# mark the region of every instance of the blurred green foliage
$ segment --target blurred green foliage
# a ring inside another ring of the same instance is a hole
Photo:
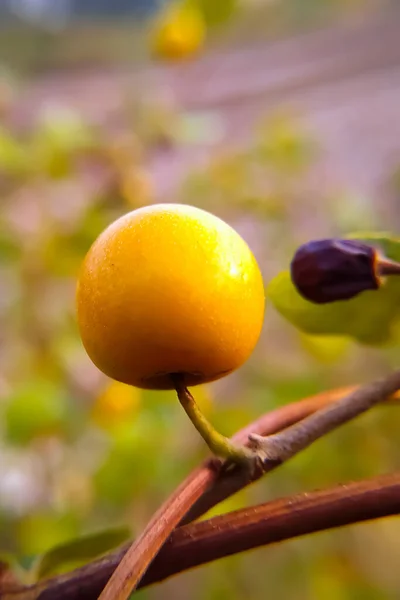
[[[212,27],[226,24],[235,15],[239,8],[240,3],[239,0],[227,0],[224,2],[215,2],[212,0],[186,0],[187,3],[195,6],[201,10],[207,24]]]
[[[123,90],[125,112],[118,116],[122,125],[108,128],[94,125],[68,107],[44,107],[22,128],[11,117],[22,85],[7,77],[0,78],[0,339],[0,548],[3,558],[29,570],[28,579],[73,568],[125,539],[127,525],[134,536],[169,493],[207,453],[172,393],[135,390],[104,378],[90,362],[81,345],[75,321],[74,304],[75,283],[80,263],[93,240],[110,221],[126,211],[160,200],[149,164],[153,155],[213,142],[206,164],[187,173],[180,188],[161,198],[190,203],[212,211],[236,226],[253,248],[269,286],[265,329],[252,359],[237,373],[213,385],[196,388],[195,396],[204,411],[220,430],[230,434],[265,411],[325,389],[367,380],[399,362],[398,334],[391,347],[374,350],[342,335],[350,333],[363,342],[386,335],[397,309],[397,283],[368,297],[367,306],[347,302],[344,315],[335,308],[317,322],[314,307],[296,298],[286,275],[273,279],[287,265],[300,242],[324,235],[346,235],[361,224],[379,231],[392,225],[381,221],[377,205],[368,198],[353,199],[353,191],[315,186],[314,168],[323,151],[298,115],[280,111],[266,115],[258,124],[247,147],[224,147],[217,140],[222,125],[214,113],[186,113],[156,97],[153,90]],[[396,565],[400,540],[378,523],[319,535],[224,560],[137,595],[141,598],[181,597],[223,599],[265,598],[266,591],[285,600],[332,598],[398,599],[400,587]],[[394,406],[379,408],[321,441],[257,484],[214,508],[213,514],[286,494],[371,475],[399,467],[397,442],[400,417]],[[198,0],[211,22],[220,24],[237,10],[236,3],[222,3]],[[399,258],[396,240],[379,239],[390,257]],[[273,305],[303,330],[295,329],[274,310]],[[380,301],[388,292],[390,311],[382,311]],[[379,544],[379,554],[368,551]],[[291,8],[300,11],[298,1]]]
[[[9,398],[4,415],[5,438],[8,442],[16,444],[27,444],[37,437],[52,435],[62,435],[66,428],[68,420],[68,413],[69,403],[65,393],[50,382],[38,380],[29,381],[19,389],[17,388]]]
[[[129,527],[119,527],[90,534],[68,542],[51,547],[49,551],[41,556],[34,568],[35,572],[35,579],[38,580],[66,572],[83,565],[118,547],[130,538],[131,533]]]

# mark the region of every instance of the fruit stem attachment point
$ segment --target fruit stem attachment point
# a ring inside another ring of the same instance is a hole
[[[184,375],[179,373],[170,374],[179,400],[187,415],[214,455],[237,464],[248,466],[254,463],[256,456],[254,451],[244,446],[238,446],[216,430],[213,426],[206,418],[197,405],[194,398],[187,388],[184,383]]]
[[[378,275],[382,277],[386,276],[395,275],[400,275],[400,263],[392,260],[385,257],[379,256],[376,261],[376,271]]]

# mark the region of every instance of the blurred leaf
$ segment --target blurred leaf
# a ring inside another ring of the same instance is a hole
[[[207,24],[210,27],[223,25],[224,24],[234,17],[238,10],[239,6],[239,0],[225,0],[221,1],[215,0],[188,0],[188,4],[196,5],[202,13]]]
[[[68,276],[76,276],[82,261],[94,240],[112,220],[103,207],[98,203],[88,207],[84,215],[70,234],[63,234],[55,232],[46,239],[42,244],[41,253],[42,251],[41,259],[48,275],[59,277]]]
[[[217,430],[221,431],[225,435],[232,435],[246,424],[250,422],[254,419],[254,411],[251,406],[228,406],[218,407],[218,404],[212,417],[213,423]]]
[[[272,409],[283,405],[290,402],[295,402],[303,398],[319,393],[324,382],[319,379],[313,371],[312,373],[303,373],[298,376],[287,376],[284,378],[280,375],[274,378],[267,375],[263,381],[261,387],[253,392],[253,396],[257,413],[265,412],[268,409]]]
[[[182,142],[186,144],[214,144],[218,142],[223,138],[224,132],[224,124],[220,116],[211,112],[209,113],[191,113],[182,116],[178,123],[177,138]]]
[[[12,109],[13,103],[17,96],[17,81],[13,75],[4,65],[0,65],[0,119],[6,116],[8,112]]]
[[[322,305],[313,304],[302,298],[292,283],[289,270],[281,273],[270,282],[267,289],[268,296],[279,313],[300,329],[309,334],[348,336],[355,338],[360,343],[370,345],[379,345],[393,341],[395,328],[400,317],[400,278],[395,276],[389,277],[379,290],[363,292],[358,296],[349,300]],[[349,236],[361,240],[382,250],[387,257],[400,261],[400,239],[393,238],[385,234],[366,233]]]
[[[244,191],[248,178],[248,165],[245,157],[240,153],[227,153],[215,157],[210,164],[206,174],[210,179],[211,187],[230,196],[236,194],[240,191]]]
[[[46,270],[47,276],[63,277],[77,274],[85,253],[80,247],[79,231],[75,231],[75,236],[58,235],[55,233],[49,236],[42,242],[41,253],[41,259],[43,266]],[[89,242],[85,246],[89,247]]]
[[[89,534],[66,542],[56,546],[47,551],[40,559],[35,569],[36,576],[38,580],[62,573],[85,564],[116,548],[129,539],[131,535],[131,530],[127,527],[119,527]]]
[[[135,493],[139,493],[143,479],[141,470],[136,465],[140,466],[138,458],[134,455],[130,458],[126,456],[120,458],[118,452],[113,451],[95,474],[94,481],[97,493],[101,500],[116,506],[122,506],[126,504],[131,500]]]
[[[15,235],[11,235],[11,234],[1,222],[0,225],[0,263],[8,263],[16,260],[20,258],[21,254],[21,247],[18,239],[16,239]]]
[[[199,520],[205,520],[210,519],[216,516],[226,514],[240,509],[249,504],[250,500],[250,496],[249,491],[246,487],[238,492],[219,503],[204,514]]]
[[[241,208],[255,215],[258,215],[267,222],[274,220],[283,220],[287,214],[287,203],[286,198],[281,195],[275,194],[258,193],[258,194],[243,197],[240,202]]]
[[[58,435],[65,431],[65,423],[68,413],[68,401],[64,392],[56,384],[38,379],[24,384],[10,397],[5,408],[5,420],[6,434],[9,441],[16,444],[26,444],[36,437],[46,435]]]
[[[92,418],[96,424],[105,429],[111,430],[120,424],[121,422],[132,421],[139,411],[141,402],[141,391],[137,388],[112,380],[97,398],[92,408]]]
[[[18,176],[24,175],[27,171],[30,164],[29,158],[25,149],[24,144],[4,128],[0,127],[0,171],[2,171],[9,175]]]
[[[36,129],[32,135],[30,153],[37,170],[45,173],[48,177],[57,179],[68,176],[73,168],[73,158],[83,151],[89,149],[93,143],[92,132],[82,119],[73,111],[64,107],[51,107],[45,109],[39,117]]]
[[[15,556],[10,553],[6,552],[0,552],[0,587],[5,584],[24,583],[28,583],[28,573],[21,565],[16,556]]]
[[[210,386],[206,385],[201,385],[196,387],[193,392],[196,402],[202,412],[207,416],[213,412],[215,408]]]
[[[319,362],[326,364],[331,364],[336,362],[342,358],[348,349],[350,341],[348,337],[336,336],[312,335],[299,331],[300,343],[309,355]]]
[[[268,163],[275,168],[284,172],[298,174],[303,168],[308,166],[314,154],[314,145],[311,141],[303,132],[296,120],[285,114],[279,113],[265,120],[259,125],[258,136],[258,142],[255,148],[255,154],[260,159]]]
[[[64,107],[49,107],[40,115],[36,133],[37,139],[50,148],[54,150],[62,150],[66,152],[71,152],[87,148],[91,145],[93,138],[92,132],[83,119],[71,109]]]
[[[95,473],[94,482],[97,493],[101,499],[116,505],[123,505],[129,502],[135,494],[140,494],[153,478],[157,470],[157,458],[162,451],[164,435],[163,427],[156,415],[149,413],[141,412],[133,422],[121,422],[112,429],[112,444],[108,455]]]
[[[339,598],[342,600],[352,600],[356,598],[364,600],[382,600],[390,597],[386,595],[382,595],[382,590],[378,588],[374,582],[370,580],[364,580],[364,575],[358,565],[358,561],[349,560],[346,552],[340,553],[337,548],[336,552],[318,558],[310,580],[311,589],[315,598],[323,598],[327,600],[335,600]]]
[[[16,537],[21,555],[32,556],[42,554],[46,552],[57,545],[77,537],[79,530],[79,522],[75,514],[69,513],[60,513],[43,511],[30,514],[20,520],[17,526]]]

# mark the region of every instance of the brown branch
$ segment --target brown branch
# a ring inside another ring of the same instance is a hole
[[[400,387],[400,370],[399,370],[384,378],[361,387],[328,406],[317,411],[308,417],[277,434],[265,437],[255,433],[249,435],[251,445],[259,452],[265,461],[285,461],[310,445],[318,439],[359,415],[365,412],[397,391]]]
[[[139,587],[145,587],[187,570],[233,554],[308,534],[374,519],[400,514],[400,472],[362,481],[349,483],[325,490],[299,494],[212,518],[208,520],[180,527],[174,531],[150,567]],[[107,580],[120,562],[129,545],[118,551],[70,574],[54,578],[15,594],[9,586],[8,592],[1,595],[1,600],[96,600]]]
[[[157,520],[163,516],[168,518],[185,512],[185,506],[189,507],[196,496],[200,498],[185,518],[180,520],[187,523],[201,515],[219,502],[258,478],[260,474],[253,478],[245,477],[243,471],[221,472],[221,462],[208,460],[185,480],[157,513]],[[89,591],[97,586],[99,581],[104,585],[126,551],[126,547],[123,552],[111,553],[101,560],[94,562],[68,574],[45,582],[41,582],[28,588],[20,586],[0,590],[0,599],[5,600],[49,600],[55,598],[59,600],[78,600],[92,597]],[[356,388],[352,387],[333,390],[279,408],[265,415],[236,434],[233,438],[236,442],[243,442],[251,432],[267,435],[277,432],[306,417],[322,407],[331,404]],[[270,464],[270,469],[277,465]],[[155,519],[153,517],[152,522],[154,526]]]
[[[271,435],[299,422],[315,412],[335,402],[355,390],[358,386],[352,386],[326,391],[308,398],[285,405],[267,413],[235,434],[231,440],[237,443],[245,443],[251,433],[257,433],[264,436]],[[197,519],[221,502],[231,496],[259,478],[261,474],[257,474],[252,478],[244,471],[237,471],[231,472],[225,472],[209,487],[192,507],[181,521],[180,525],[187,524]],[[198,469],[200,470],[206,467],[207,463]],[[271,469],[276,465],[270,464]]]
[[[239,443],[243,443],[251,433],[267,436],[282,430],[287,431],[292,426],[300,425],[313,415],[317,416],[327,408],[336,406],[340,401],[344,401],[358,390],[362,393],[369,386],[349,386],[324,392],[298,402],[294,402],[264,415],[259,419],[234,435],[232,440]],[[243,472],[226,473],[215,482],[199,499],[192,507],[180,523],[180,525],[190,523],[203,515],[215,506],[258,479],[263,474],[258,474],[251,479]],[[399,401],[400,396],[398,391],[386,399],[392,403]],[[265,468],[264,473],[277,467],[280,463],[269,463],[268,468]],[[386,382],[386,378],[380,382]]]
[[[175,528],[211,485],[216,482],[222,466],[221,460],[212,459],[186,479],[153,517],[142,534],[135,540],[108,582],[98,600],[126,600],[137,587],[143,575],[164,543]],[[238,433],[234,438],[235,442],[247,443],[249,431],[257,432],[261,429],[265,436],[272,432],[270,428],[274,421],[274,413],[277,420],[274,424],[272,431],[278,431],[287,425],[290,415],[283,411],[285,419],[280,422],[278,417],[282,417],[282,409],[278,409]],[[233,469],[233,476],[232,485],[239,489],[258,479],[266,472],[276,467],[279,463],[268,462],[263,468],[253,472],[245,469]],[[310,406],[306,403],[302,411],[293,406],[294,418],[305,416],[315,407],[311,398]]]
[[[153,516],[143,532],[131,545],[100,595],[99,600],[125,600],[137,586],[147,568],[161,547],[189,509],[201,496],[213,479],[213,470],[211,464],[208,469],[204,469],[199,472],[195,472],[181,484]]]
[[[151,566],[141,585],[148,585],[197,566],[237,553],[315,532],[374,519],[400,514],[400,472],[357,482],[344,484],[327,490],[304,493],[215,517],[209,520],[184,526],[176,529]]]
[[[243,476],[241,472],[220,474],[221,462],[208,459],[190,474],[179,487],[180,493],[186,494],[186,488],[199,484],[203,486],[203,494],[182,521],[189,522],[200,516],[221,500],[234,493],[249,483]],[[340,398],[353,388],[342,388],[326,391],[311,397],[278,408],[264,415],[235,434],[232,439],[237,442],[245,442],[251,432],[255,432],[266,435],[277,432],[311,414],[316,410]],[[90,582],[102,577],[102,571],[110,560],[112,564],[114,554],[110,554],[105,560],[105,565],[96,561],[68,574],[59,580],[66,598],[78,600],[81,589],[85,589],[86,584],[90,590]],[[38,584],[29,590],[29,597],[19,585],[10,596],[15,600],[29,600],[37,598],[39,593],[44,593],[42,584]],[[171,496],[165,504],[169,503],[176,498],[176,492]],[[0,599],[4,597],[0,590]],[[102,579],[104,586],[107,581]],[[113,568],[107,577],[112,574]],[[46,598],[52,597],[46,594]],[[63,600],[63,596],[57,600]]]
[[[361,387],[331,405],[324,408],[282,432],[270,437],[264,437],[254,433],[249,435],[250,445],[263,459],[262,469],[239,469],[244,484],[249,483],[296,454],[327,433],[362,413],[396,392],[400,387],[400,369],[385,378]],[[177,492],[171,500],[158,511],[139,538],[134,542],[111,577],[98,600],[127,600],[132,592],[137,588],[142,577],[166,540],[191,507],[200,497],[203,491],[201,485],[196,487],[196,493],[185,495],[182,501],[182,488]],[[206,421],[206,432],[209,426]]]

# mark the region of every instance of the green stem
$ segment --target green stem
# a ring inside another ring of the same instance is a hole
[[[244,446],[238,446],[216,430],[213,426],[206,418],[199,408],[189,390],[186,388],[182,374],[172,374],[171,376],[180,402],[189,418],[212,452],[217,456],[233,462],[237,464],[248,465],[254,462],[256,458],[255,452]]]

